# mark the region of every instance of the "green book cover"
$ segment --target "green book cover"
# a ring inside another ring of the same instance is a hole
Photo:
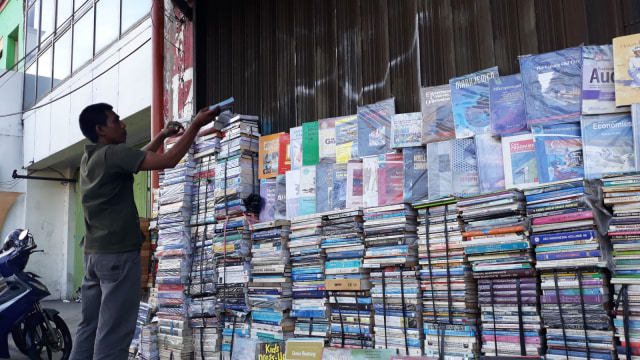
[[[302,155],[303,166],[315,165],[319,163],[319,129],[317,120],[314,122],[308,122],[303,124],[302,147],[303,157]]]

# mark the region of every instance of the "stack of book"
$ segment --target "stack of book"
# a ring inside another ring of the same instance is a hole
[[[209,296],[192,299],[189,304],[189,327],[192,328],[193,336],[192,345],[193,343],[194,353],[198,358],[211,359],[220,359],[221,355],[222,338],[221,338],[223,323],[217,315],[215,297]]]
[[[443,346],[445,357],[473,357],[478,349],[476,322],[478,317],[477,294],[476,282],[473,278],[471,268],[464,253],[461,229],[458,219],[458,210],[455,198],[443,198],[434,200],[420,201],[412,204],[418,211],[419,258],[422,296],[422,309],[425,338],[424,351],[428,356],[439,356]]]
[[[609,245],[598,232],[594,218],[597,208],[593,206],[597,200],[588,182],[582,178],[549,183],[525,190],[528,214],[531,219],[531,241],[535,246],[537,262],[536,267],[540,273],[542,294],[540,298],[542,318],[546,329],[547,359],[559,359],[568,357],[577,357],[611,359],[613,354],[613,327],[608,313],[610,298],[608,287],[608,272],[605,268],[609,261]]]
[[[195,140],[194,149],[194,159],[197,159],[209,156],[219,152],[221,147],[221,139],[223,136],[222,132],[218,130],[211,126],[207,126],[201,129],[197,136]],[[225,115],[218,117],[221,119],[225,117]]]
[[[546,330],[546,339],[548,348],[546,358],[557,360],[569,358],[615,359],[615,354],[613,325],[609,316],[610,300],[606,271],[602,269],[589,269],[578,269],[557,270],[541,273],[541,285],[543,294],[540,298],[543,319]]]
[[[536,266],[537,270],[571,267],[598,266],[606,266],[608,251],[607,247],[602,247],[596,231],[596,224],[594,218],[593,200],[596,196],[592,195],[589,184],[582,179],[564,181],[549,183],[525,190],[527,205],[527,212],[531,221],[532,242],[536,245],[535,249],[537,261]]]
[[[187,153],[174,169],[165,170],[160,178],[160,184],[158,216],[158,242],[156,248],[155,255],[158,259],[156,276],[158,304],[156,315],[162,321],[175,322],[183,326],[182,331],[171,331],[175,328],[159,326],[158,343],[160,359],[189,359],[191,348],[191,334],[187,325],[187,300],[185,288],[188,283],[191,267],[190,255],[191,251],[191,237],[190,230],[187,226],[191,213],[191,196],[193,180],[194,163],[191,159],[191,154]]]
[[[158,324],[147,324],[142,326],[141,330],[140,339],[140,344],[138,350],[138,357],[143,360],[159,360],[158,341],[157,343],[158,337],[157,335],[158,331]]]
[[[193,178],[192,195],[191,193],[192,203],[192,213],[190,223],[192,225],[197,225],[210,224],[215,222],[215,206],[214,195],[215,177],[216,163],[215,156],[208,156],[195,160],[195,168]]]
[[[364,247],[362,217],[362,211],[358,209],[339,210],[323,214],[322,223],[323,237],[321,247],[326,252],[327,260],[325,267],[326,284],[331,310],[331,336],[330,345],[335,347],[350,348],[373,348],[373,340],[372,335],[373,323],[369,276],[367,269],[363,269]]]
[[[529,227],[525,212],[525,198],[521,191],[514,190],[506,190],[460,199],[457,204],[464,224],[463,232],[465,252],[473,269],[473,275],[478,281],[478,303],[481,309],[483,350],[484,356],[540,356],[544,348],[541,333],[542,326],[537,306],[538,288],[534,266],[535,261],[528,235]]]
[[[325,256],[324,251],[321,247],[322,233],[322,214],[317,214],[292,217],[291,222],[291,230],[289,246],[291,257],[293,286],[292,291],[292,307],[291,316],[296,317],[294,336],[299,337],[321,337],[326,341],[330,330],[328,306],[326,297],[325,278]]]
[[[247,313],[233,311],[222,314],[222,318],[224,321],[224,326],[222,330],[222,360],[230,360],[235,357],[231,356],[239,349],[234,350],[234,346],[236,342],[243,342],[243,340],[254,340],[250,338],[250,322]]]
[[[290,316],[290,311],[292,303],[290,254],[289,253],[288,242],[290,231],[290,222],[286,220],[277,220],[255,224],[253,228],[252,237],[253,245],[251,263],[252,267],[251,280],[249,284],[248,297],[252,315],[251,337],[269,342],[275,342],[284,341],[291,337],[296,323]]]
[[[374,311],[374,342],[376,348],[397,349],[400,354],[409,355],[422,355],[422,305],[420,285],[417,275],[417,213],[409,203],[365,208],[364,210],[365,254],[364,267],[371,269],[370,280],[373,286],[371,292]]]
[[[194,359],[217,360],[221,360],[222,356],[221,350],[222,348],[222,323],[220,326],[210,327],[197,327],[193,329],[193,335]]]
[[[611,281],[615,288],[613,297],[616,301],[616,307],[613,313],[615,317],[614,324],[619,342],[618,353],[619,359],[624,359],[628,355],[633,357],[640,355],[640,322],[638,318],[640,311],[640,255],[640,173],[629,173],[621,175],[603,175],[602,181],[603,185],[604,203],[611,211],[612,218],[609,223],[608,233],[613,249],[613,259],[615,266]]]

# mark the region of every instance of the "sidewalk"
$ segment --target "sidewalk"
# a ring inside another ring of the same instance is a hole
[[[81,303],[77,303],[72,301],[67,302],[60,300],[53,301],[43,301],[40,303],[43,308],[52,308],[57,310],[61,313],[59,314],[68,326],[74,340],[75,338],[76,330],[81,318]],[[9,345],[10,359],[15,360],[30,360],[27,356],[19,352],[13,343],[11,335],[9,335]],[[56,359],[55,354],[53,359]]]

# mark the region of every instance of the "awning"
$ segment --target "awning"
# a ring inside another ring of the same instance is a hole
[[[24,194],[20,192],[6,192],[0,191],[0,229],[2,229],[7,215],[15,200],[20,196]]]

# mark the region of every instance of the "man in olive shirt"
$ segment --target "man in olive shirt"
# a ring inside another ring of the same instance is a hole
[[[172,122],[141,150],[132,149],[126,145],[126,126],[109,104],[99,103],[87,107],[80,113],[79,122],[82,133],[94,144],[86,145],[80,168],[80,187],[86,232],[81,244],[84,250],[85,275],[82,284],[82,319],[79,325],[70,359],[75,360],[127,360],[128,349],[134,334],[139,305],[141,278],[140,249],[145,239],[140,227],[133,191],[133,174],[143,170],[157,170],[175,167],[188,150],[201,127],[211,122],[220,112],[219,107],[201,109],[180,139],[166,153],[156,153],[166,138],[178,134],[183,128],[178,122]]]

